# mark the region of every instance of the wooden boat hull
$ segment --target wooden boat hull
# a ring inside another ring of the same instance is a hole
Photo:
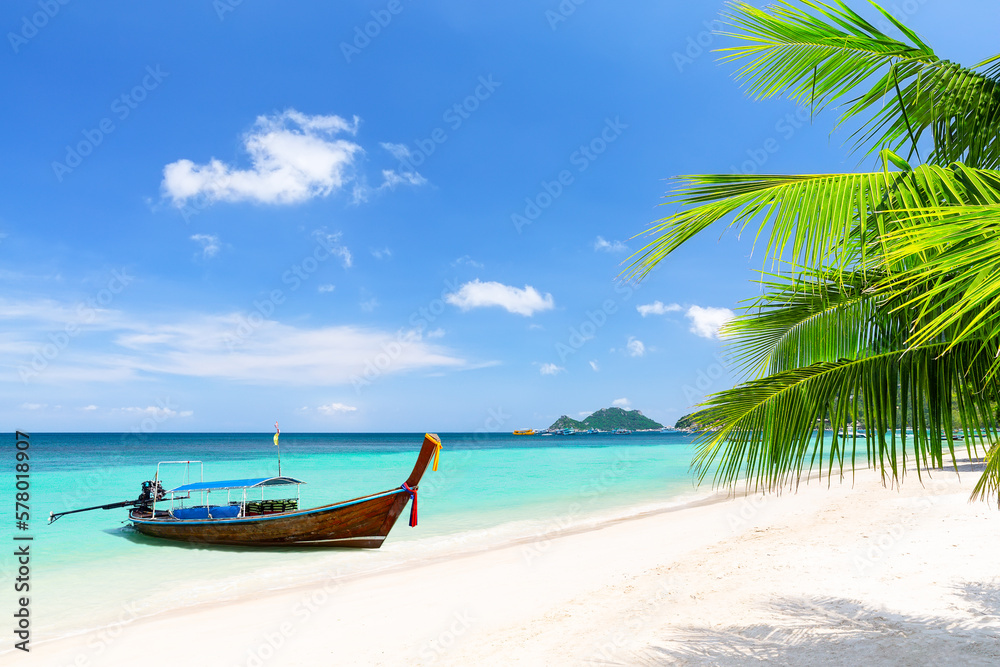
[[[197,544],[260,547],[277,547],[286,546],[379,548],[410,500],[410,493],[402,487],[363,497],[309,509],[230,519],[210,519],[178,520],[157,511],[155,517],[147,510],[131,510],[129,518],[135,530],[148,536]],[[415,466],[406,484],[415,490],[423,473],[440,443],[436,435],[427,434]]]

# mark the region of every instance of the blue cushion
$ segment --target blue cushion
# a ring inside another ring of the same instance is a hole
[[[173,509],[173,516],[178,519],[209,519],[209,509],[212,518],[234,518],[238,516],[240,507],[237,505],[229,505],[225,506],[213,506],[210,508],[203,507],[183,508]]]

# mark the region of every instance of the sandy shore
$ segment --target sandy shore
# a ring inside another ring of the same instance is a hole
[[[490,664],[742,664],[758,661],[795,665],[888,664],[1000,664],[1000,511],[966,499],[978,474],[965,465],[961,474],[938,472],[922,486],[912,474],[900,490],[886,490],[869,470],[842,484],[811,483],[792,495],[732,499],[642,516],[584,532],[548,534],[545,538],[355,578],[331,574],[320,584],[223,605],[207,606],[124,623],[95,633],[34,645],[30,656],[6,654],[5,661],[36,665],[134,665],[144,657],[158,664],[225,665]]]

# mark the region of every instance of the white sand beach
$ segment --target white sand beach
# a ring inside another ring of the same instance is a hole
[[[159,614],[77,637],[47,642],[37,637],[26,665],[134,665],[143,658],[158,664],[209,665],[362,665],[743,664],[760,661],[792,665],[847,665],[1000,664],[1000,573],[995,562],[1000,548],[1000,511],[968,500],[978,465],[964,463],[960,475],[942,470],[922,484],[910,473],[900,490],[884,488],[871,470],[830,488],[815,481],[791,494],[724,499],[607,524],[592,530],[549,534],[544,540],[524,542],[353,578],[317,575],[318,584],[242,600]]]

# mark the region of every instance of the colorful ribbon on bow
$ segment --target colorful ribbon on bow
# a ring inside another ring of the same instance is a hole
[[[435,450],[432,470],[437,471],[438,469],[439,457],[442,447],[441,443],[437,441]]]
[[[402,489],[409,494],[412,501],[409,524],[411,528],[417,526],[417,490],[410,487],[405,481],[401,486]]]

